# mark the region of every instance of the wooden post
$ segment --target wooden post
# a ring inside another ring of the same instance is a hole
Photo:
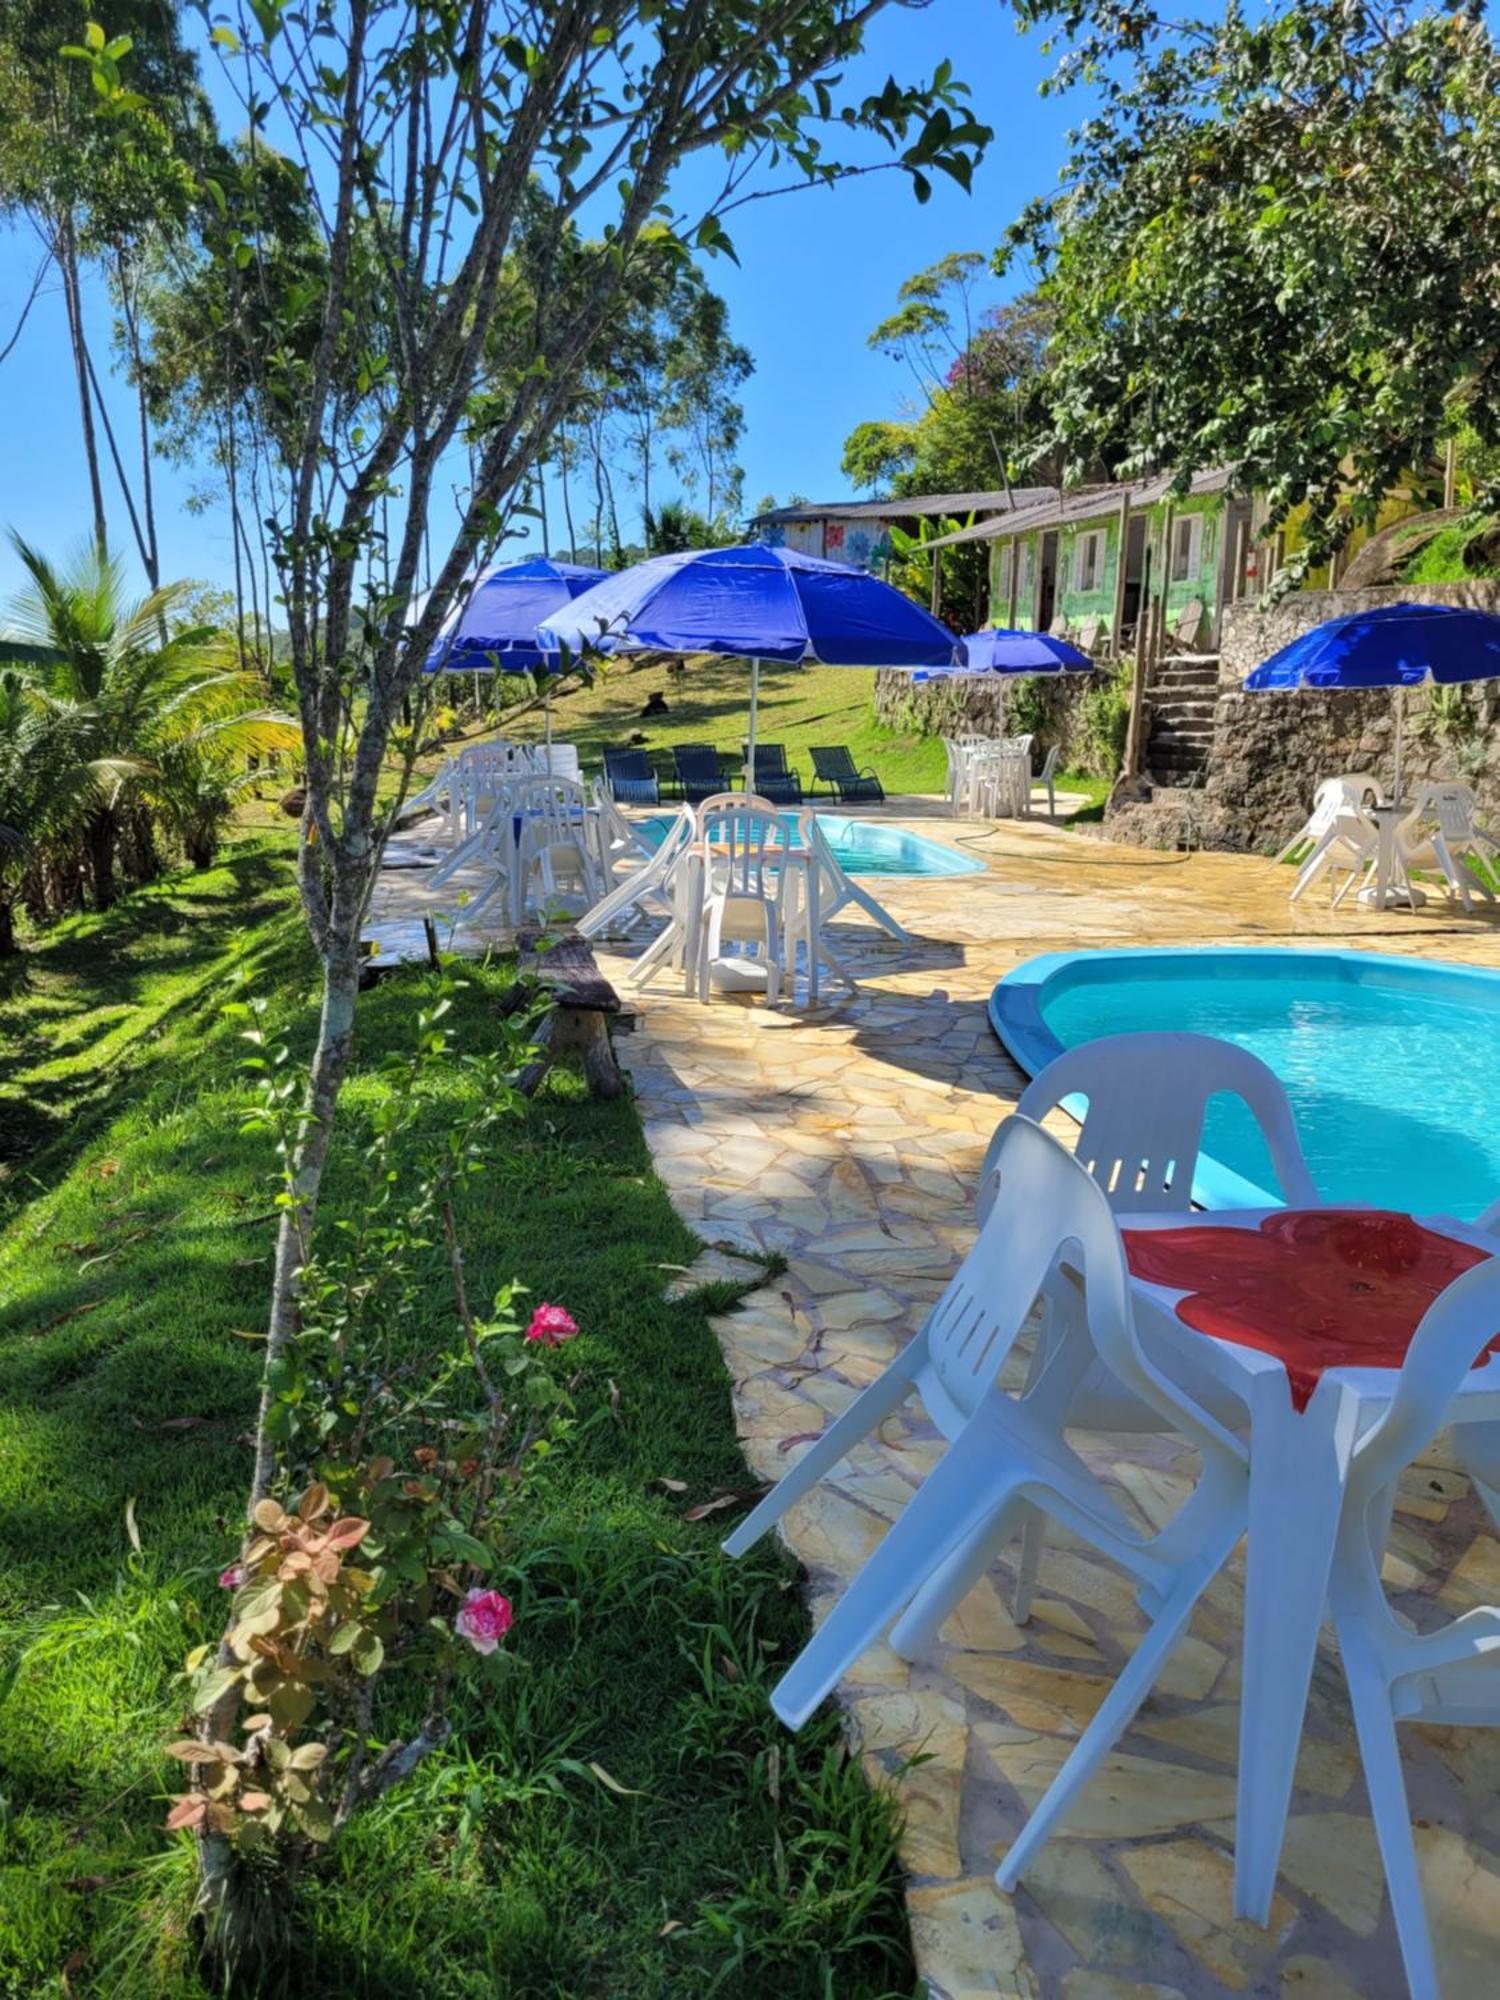
[[[1013,537],[1010,541],[1010,586],[1007,619],[1007,627],[1014,631],[1018,610],[1019,580],[1019,567],[1021,552],[1021,546],[1019,540]]]
[[[933,549],[931,555],[933,569],[930,602],[930,609],[933,616],[937,616],[941,606],[941,556],[939,550]]]
[[[1121,493],[1118,529],[1117,567],[1111,629],[1112,654],[1118,659],[1122,643],[1130,522],[1130,489],[1127,485]]]
[[[1457,458],[1456,437],[1450,437],[1447,441],[1445,459],[1443,505],[1445,509],[1451,509],[1457,506]]]
[[[1131,689],[1131,701],[1120,777],[1122,781],[1132,780],[1139,774],[1144,757],[1145,709],[1145,688],[1151,662],[1154,609],[1150,593],[1153,566],[1149,522],[1143,554],[1141,608],[1137,619],[1135,663]]]
[[[1214,602],[1210,622],[1209,642],[1212,647],[1218,647],[1223,606],[1226,598],[1230,553],[1229,546],[1230,506],[1227,496],[1221,501],[1217,524],[1218,544],[1215,572]]]

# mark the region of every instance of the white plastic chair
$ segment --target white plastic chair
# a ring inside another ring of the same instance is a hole
[[[891,1625],[891,1645],[908,1657],[931,1623],[927,1601],[956,1602],[1020,1526],[1023,1507],[1042,1508],[1136,1579],[1151,1624],[997,1873],[1001,1887],[1010,1889],[1129,1722],[1188,1623],[1194,1605],[1245,1529],[1247,1456],[1240,1442],[1153,1365],[1135,1337],[1123,1248],[1103,1191],[1064,1149],[1028,1119],[1009,1121],[993,1167],[999,1184],[981,1235],[914,1344],[924,1402],[953,1441],[772,1694],[772,1707],[792,1728],[800,1725],[865,1649]],[[1110,1490],[1068,1445],[1062,1428],[1074,1386],[1096,1362],[1120,1379],[1199,1455],[1199,1480],[1182,1506],[1159,1532],[1141,1534]],[[1081,1274],[1082,1308],[1042,1377],[1016,1397],[989,1387],[1042,1282],[1063,1255]],[[899,1361],[833,1426],[836,1432],[860,1411],[908,1390],[919,1378]],[[726,1547],[742,1546],[767,1510],[764,1503]],[[781,1484],[800,1478],[805,1460]]]
[[[1477,796],[1467,784],[1440,781],[1420,788],[1410,813],[1400,824],[1395,837],[1406,872],[1418,869],[1439,873],[1450,896],[1457,895],[1466,913],[1472,909],[1471,891],[1477,888],[1487,901],[1494,902],[1493,890],[1473,862],[1500,851],[1500,842],[1477,822]]]
[[[1290,1104],[1276,1074],[1255,1054],[1218,1038],[1180,1031],[1150,1031],[1096,1039],[1065,1051],[1030,1081],[1015,1114],[1040,1123],[1059,1108],[1081,1117],[1072,1153],[1101,1188],[1116,1217],[1191,1211],[1208,1107],[1216,1097],[1237,1097],[1251,1113],[1265,1141],[1281,1196],[1290,1208],[1318,1207],[1322,1202],[1301,1148]],[[1068,1418],[1074,1428],[1127,1431],[1156,1430],[1157,1414],[1097,1369],[1080,1384]],[[1046,1367],[1077,1301],[1068,1279],[1057,1274],[1043,1289],[1044,1310],[1027,1381],[1035,1381]],[[1026,1520],[1012,1616],[1027,1622],[1044,1544],[1044,1522],[1036,1514]],[[981,1170],[977,1212],[981,1226],[994,1198],[993,1172],[1010,1122],[1007,1118],[992,1136]],[[1216,1412],[1230,1422],[1234,1416],[1221,1402]]]
[[[1319,782],[1309,819],[1277,857],[1278,861],[1296,860],[1299,872],[1289,900],[1297,901],[1321,874],[1344,872],[1346,879],[1333,898],[1340,904],[1354,882],[1365,873],[1376,857],[1378,832],[1362,810],[1366,802],[1380,797],[1378,785],[1370,774],[1356,773]]]
[[[536,746],[531,752],[533,768],[537,774],[565,778],[578,783],[582,783],[582,772],[578,747],[574,743],[554,741],[550,746]]]
[[[1042,766],[1032,783],[1046,788],[1049,818],[1056,819],[1056,802],[1055,781],[1060,758],[1060,745],[1055,743],[1048,750]],[[1025,813],[1030,814],[1030,788],[1028,787]]]
[[[637,979],[671,951],[681,963],[681,936],[673,934],[673,925],[682,926],[678,882],[697,832],[696,815],[691,807],[683,804],[674,815],[657,849],[648,851],[639,868],[614,887],[577,921],[575,928],[586,939],[629,930],[638,916],[664,916],[666,927],[632,971]]]
[[[536,892],[540,891],[540,906],[545,910],[564,894],[581,897],[585,911],[601,901],[604,889],[581,783],[558,777],[533,777],[516,782],[511,791],[513,814],[521,819],[515,875],[517,915],[535,905]]]
[[[1453,1725],[1500,1726],[1500,1606],[1474,1609],[1433,1630],[1418,1633],[1390,1608],[1380,1577],[1398,1478],[1442,1425],[1448,1406],[1479,1357],[1478,1349],[1500,1324],[1500,1260],[1466,1271],[1433,1302],[1412,1339],[1394,1396],[1381,1418],[1359,1439],[1348,1475],[1329,1593],[1353,1711],[1371,1809],[1391,1897],[1408,1985],[1414,2000],[1438,2000],[1439,1986],[1425,1914],[1395,1723],[1406,1719]]]
[[[779,999],[784,958],[779,905],[778,856],[790,843],[790,833],[776,805],[752,793],[721,793],[703,801],[699,808],[699,840],[702,851],[703,896],[698,955],[698,998],[709,1003],[716,980],[734,984],[745,976],[745,952],[727,952],[725,946],[749,947],[756,981],[763,977],[768,1001]]]

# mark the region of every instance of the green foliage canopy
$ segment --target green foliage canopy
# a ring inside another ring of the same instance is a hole
[[[1087,81],[1099,103],[1075,134],[1059,190],[1030,204],[997,253],[1000,269],[1025,252],[1043,269],[1042,294],[1056,316],[1045,395],[1051,434],[1074,477],[1100,461],[1116,474],[1237,464],[1240,483],[1269,496],[1273,526],[1308,502],[1307,560],[1317,561],[1427,464],[1440,441],[1465,420],[1483,447],[1500,442],[1500,63],[1481,5],[1409,11],[1378,0],[1286,0],[1254,15],[1232,3],[1222,15],[1172,23],[1149,8],[1125,12],[1087,0],[1029,0],[1023,11],[1071,36],[1054,88]]]

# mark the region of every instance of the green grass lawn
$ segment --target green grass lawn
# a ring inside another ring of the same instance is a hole
[[[590,1104],[566,1076],[517,1119],[504,1160],[465,1188],[462,1219],[471,1284],[481,1296],[512,1274],[577,1316],[578,1430],[561,1448],[505,1554],[518,1619],[510,1641],[457,1702],[454,1739],[302,1879],[288,1993],[458,2000],[496,1996],[618,1996],[619,2000],[906,1995],[913,1991],[891,1817],[826,1719],[790,1739],[771,1718],[765,1691],[808,1629],[792,1565],[772,1548],[732,1565],[716,1553],[725,1517],[686,1521],[693,1503],[748,1483],[709,1314],[723,1294],[665,1303],[663,1266],[688,1264],[697,1247],[655,1178],[633,1106]],[[41,943],[3,993],[1,1104],[10,1177],[0,1276],[0,1995],[202,1995],[183,1933],[192,1850],[159,1826],[178,1773],[159,1753],[183,1709],[182,1656],[223,1617],[216,1573],[235,1551],[270,1266],[268,1141],[239,1127],[249,1097],[219,1005],[237,965],[305,1043],[315,978],[290,888],[289,828],[243,841],[207,876],[179,876],[103,918],[78,919]],[[367,995],[324,1213],[336,1215],[383,1051],[406,1046],[432,976],[413,972]],[[474,967],[454,1007],[459,1035],[475,1046],[488,1034],[505,971]],[[473,1082],[455,1068],[447,1106]],[[435,1271],[431,1312],[450,1309]]]

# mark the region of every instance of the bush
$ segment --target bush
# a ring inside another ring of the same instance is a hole
[[[1088,774],[1112,780],[1120,771],[1128,724],[1135,667],[1134,658],[1127,656],[1112,668],[1103,670],[1079,703],[1076,760],[1079,768]]]

